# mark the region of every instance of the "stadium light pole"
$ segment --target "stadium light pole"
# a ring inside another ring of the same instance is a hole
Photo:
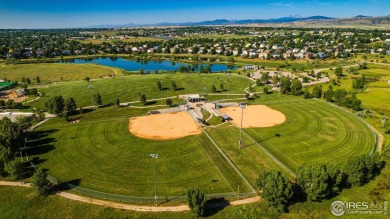
[[[228,76],[228,99],[230,99],[230,73]]]
[[[156,161],[158,157],[158,154],[150,154],[150,155],[154,160],[154,180],[155,184],[154,182],[155,186],[155,197],[156,207],[157,205],[157,192],[156,177]]]
[[[162,106],[162,82],[160,78],[159,81],[161,86],[160,87],[160,97],[161,99],[160,103]]]
[[[382,131],[384,134],[385,130],[385,126],[386,122],[388,119],[387,117],[383,117],[382,120],[383,125],[382,127]]]
[[[241,148],[242,140],[242,133],[243,117],[243,111],[246,107],[246,103],[240,103],[240,107],[242,110],[241,122],[240,135],[239,145],[239,149]]]

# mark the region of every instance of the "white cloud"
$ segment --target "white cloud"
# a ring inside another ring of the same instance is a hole
[[[277,2],[275,3],[270,3],[267,5],[276,6],[285,7],[289,7],[293,6],[293,3],[291,2]]]

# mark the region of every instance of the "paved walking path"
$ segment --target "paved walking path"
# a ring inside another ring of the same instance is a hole
[[[126,204],[119,203],[85,197],[66,192],[58,192],[55,194],[67,199],[86,203],[91,204],[119,209],[146,212],[177,212],[188,211],[189,209],[188,205],[171,206],[167,207],[159,206],[160,207],[150,206],[142,206]],[[210,205],[209,208],[216,208],[222,205],[239,205],[252,203],[260,201],[261,198],[258,196],[250,198],[241,200],[233,201],[229,203],[218,203]],[[6,186],[27,187],[31,187],[31,184],[29,183],[18,182],[0,181],[0,186]]]

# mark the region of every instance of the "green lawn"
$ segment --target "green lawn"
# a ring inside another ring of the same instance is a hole
[[[215,128],[207,128],[206,130],[207,132],[236,166],[253,186],[257,185],[256,184],[256,180],[262,170],[281,169],[278,165],[269,158],[262,150],[262,149],[247,137],[243,135],[242,149],[239,149],[239,129],[233,126],[229,123]]]
[[[204,193],[221,193],[236,192],[237,185],[241,184],[242,192],[248,192],[238,175],[231,168],[215,149],[209,140],[202,134],[169,141],[157,141],[141,139],[132,135],[128,130],[128,120],[129,116],[146,114],[146,110],[110,107],[81,115],[80,123],[65,123],[62,117],[50,120],[30,135],[28,147],[25,152],[30,155],[30,159],[35,159],[39,162],[43,161],[40,166],[49,170],[49,174],[62,182],[72,181],[80,184],[81,187],[103,192],[132,196],[146,196],[153,197],[154,189],[153,160],[150,156],[151,153],[158,153],[160,157],[156,160],[157,188],[158,194],[161,198],[183,194],[187,189],[201,187]],[[97,196],[93,193],[88,195]],[[210,182],[217,179],[215,183]]]
[[[8,80],[21,82],[22,76],[30,79],[32,83],[36,83],[35,79],[38,75],[42,83],[68,81],[73,81],[84,80],[85,77],[96,78],[102,76],[113,75],[120,76],[122,70],[114,68],[99,65],[91,64],[68,64],[46,63],[41,64],[15,64],[1,65],[0,68],[2,78],[7,78]]]
[[[296,171],[299,165],[306,163],[340,163],[344,162],[351,156],[361,154],[369,154],[374,147],[374,135],[364,124],[351,114],[322,102],[314,100],[308,100],[283,97],[279,100],[265,102],[266,105],[280,111],[287,116],[286,122],[278,126],[267,128],[252,128],[244,130],[266,148],[289,168]]]
[[[42,218],[40,219],[53,218],[168,218],[196,218],[188,212],[161,212],[157,213],[147,212],[139,212],[120,210],[73,201],[62,198],[58,196],[34,197],[32,188],[12,187],[0,186],[0,210],[2,218]],[[282,218],[294,219],[297,218],[335,218],[330,212],[330,205],[334,201],[371,202],[381,203],[390,199],[390,193],[388,192],[389,184],[390,170],[388,166],[382,172],[382,174],[366,185],[357,188],[345,189],[340,195],[328,200],[320,202],[314,202],[296,203],[288,208],[290,213],[278,214],[269,207],[267,203],[263,201],[251,204],[235,206],[228,206],[222,210],[210,211],[207,212],[207,218]],[[360,218],[365,219],[380,218],[388,218],[388,216],[380,215],[343,215],[342,218]]]
[[[230,93],[244,93],[243,89],[248,86],[251,81],[247,78],[238,76],[228,76],[219,73],[207,74],[177,74],[141,75],[137,75],[105,79],[97,79],[90,82],[93,86],[93,89],[88,89],[89,83],[82,81],[78,81],[54,84],[38,88],[38,91],[45,93],[46,98],[56,95],[61,95],[65,98],[73,97],[79,106],[90,106],[92,101],[91,98],[92,93],[98,92],[102,95],[103,104],[112,103],[117,96],[121,102],[139,101],[139,94],[144,93],[148,99],[153,99],[162,97],[177,96],[181,94],[202,93],[211,93],[211,86],[214,85],[218,88],[222,82],[226,88],[228,83],[227,79],[230,77]],[[44,108],[45,98],[40,98],[42,99],[32,104],[35,107]],[[158,79],[162,81],[163,91],[158,90],[157,83]],[[172,89],[172,81],[176,82],[178,89],[176,91]],[[229,91],[220,92],[227,94]]]

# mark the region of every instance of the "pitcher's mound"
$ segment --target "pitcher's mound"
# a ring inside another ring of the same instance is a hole
[[[285,115],[280,112],[269,107],[264,105],[251,105],[246,107],[243,112],[243,123],[242,127],[245,128],[266,127],[270,127],[278,125],[283,123],[286,119]],[[242,112],[240,107],[228,107],[219,109],[221,114],[226,114],[233,119],[232,122],[236,127],[241,127],[241,116]]]
[[[192,135],[201,134],[201,129],[187,112],[179,112],[175,113],[153,114],[152,115],[136,117],[130,118],[129,125],[129,129],[131,133],[138,137],[153,140],[171,140],[180,138]]]

